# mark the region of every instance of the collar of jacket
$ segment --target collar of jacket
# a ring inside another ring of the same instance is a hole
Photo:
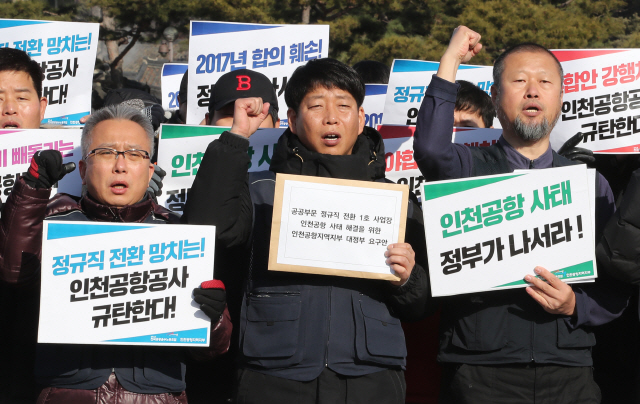
[[[163,207],[155,203],[147,194],[142,201],[135,204],[120,208],[113,207],[101,204],[88,194],[81,198],[65,194],[57,194],[49,203],[47,207],[47,216],[63,213],[75,210],[80,210],[91,220],[109,222],[143,222],[151,213],[171,223],[178,223],[179,218]]]
[[[135,204],[119,208],[101,204],[87,193],[80,201],[80,205],[83,212],[92,220],[99,221],[132,222],[143,222],[153,209],[151,200],[146,194],[142,201]]]
[[[341,155],[337,156],[319,153],[309,150],[300,142],[299,138],[288,129],[281,136],[275,149],[269,170],[277,173],[281,173],[324,177],[370,181],[374,181],[385,177],[385,158],[384,145],[381,136],[377,130],[365,126],[364,130],[357,138],[351,155]]]

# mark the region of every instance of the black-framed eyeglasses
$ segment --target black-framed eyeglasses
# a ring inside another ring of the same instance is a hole
[[[118,156],[121,155],[126,159],[132,162],[139,162],[145,159],[150,159],[150,156],[148,152],[144,150],[132,149],[123,151],[119,151],[111,148],[97,148],[90,151],[85,157],[85,159],[93,155],[97,160],[101,161],[105,161],[117,160]]]

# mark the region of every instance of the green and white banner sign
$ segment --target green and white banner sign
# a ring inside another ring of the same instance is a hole
[[[142,223],[111,223],[44,220],[43,232],[40,311],[38,334],[38,343],[67,344],[177,346],[210,346],[211,320],[193,300],[192,291],[203,282],[212,279],[215,247],[215,226],[165,225]]]
[[[434,182],[423,185],[423,207],[432,293],[435,297],[522,287],[527,286],[523,279],[525,275],[532,274],[535,266],[543,266],[565,282],[589,281],[597,277],[594,251],[592,213],[594,181],[589,181],[586,165],[539,170],[500,175]]]
[[[162,125],[159,137],[158,156],[158,165],[165,170],[167,174],[163,181],[162,195],[157,198],[159,204],[173,211],[178,214],[182,214],[189,192],[205,152],[209,144],[230,128],[194,125]],[[250,137],[250,145],[248,151],[251,160],[249,171],[261,171],[268,170],[274,150],[279,138],[285,129],[260,129]]]

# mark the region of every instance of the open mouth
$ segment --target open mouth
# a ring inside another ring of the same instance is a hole
[[[10,121],[9,122],[5,122],[2,126],[3,129],[17,129],[20,127],[18,123]]]
[[[114,181],[110,186],[113,192],[116,193],[122,193],[126,191],[128,187],[127,183],[123,181]]]
[[[542,110],[542,108],[534,103],[531,103],[524,106],[523,110],[529,113],[534,113],[541,112]]]
[[[322,138],[332,140],[339,139],[340,136],[336,134],[327,134]]]

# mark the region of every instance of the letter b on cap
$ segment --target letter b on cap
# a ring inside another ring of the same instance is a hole
[[[240,76],[236,76],[236,77],[238,81],[238,86],[236,90],[242,91],[251,89],[251,79],[249,76],[245,75],[238,75]]]

